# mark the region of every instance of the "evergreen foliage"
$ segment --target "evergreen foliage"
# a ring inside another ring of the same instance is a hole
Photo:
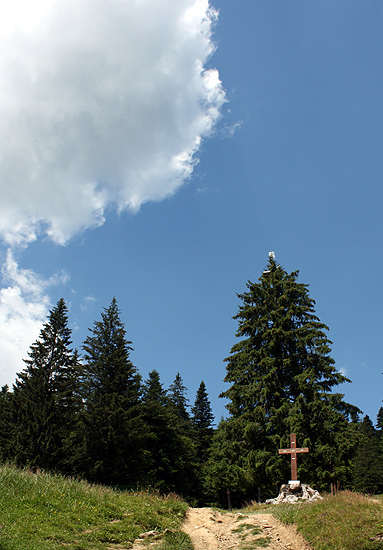
[[[71,469],[71,462],[68,445],[75,429],[79,406],[78,385],[79,361],[77,352],[71,349],[71,331],[68,326],[67,306],[62,298],[49,313],[48,321],[44,325],[39,338],[30,348],[29,359],[24,360],[26,367],[17,377],[10,402],[12,419],[11,450],[13,459],[21,466],[32,466],[65,472]]]
[[[201,430],[208,430],[210,434],[213,429],[214,417],[204,381],[201,381],[199,388],[198,388],[194,405],[192,408],[192,420],[194,425],[196,429]]]
[[[174,407],[175,412],[180,422],[186,424],[190,424],[190,419],[189,414],[187,410],[188,404],[188,400],[186,394],[187,388],[184,386],[182,378],[179,372],[178,372],[173,383],[169,386],[169,397]]]
[[[253,499],[255,498],[253,474],[248,466],[248,458],[240,422],[235,418],[221,419],[213,436],[208,459],[205,468],[204,490],[206,501],[225,507],[227,499],[226,492],[230,488],[234,506],[240,506],[242,498],[247,495]],[[262,459],[261,452],[258,459]]]
[[[197,391],[194,405],[192,408],[192,433],[196,455],[196,473],[195,498],[199,504],[203,504],[207,502],[204,493],[207,460],[210,452],[214,430],[213,426],[214,418],[206,389],[205,383],[202,381]]]
[[[147,458],[146,464],[145,483],[162,487],[174,488],[173,479],[176,469],[173,458],[174,454],[173,450],[177,444],[177,438],[171,424],[174,418],[167,393],[161,382],[159,373],[155,369],[150,372],[147,380],[145,381],[143,391],[143,406],[145,423],[148,429],[148,434],[145,444],[145,454]]]
[[[199,473],[198,469],[199,459],[197,456],[198,451],[194,437],[193,425],[188,410],[188,405],[189,401],[186,396],[187,390],[180,374],[179,371],[169,388],[168,395],[172,409],[172,418],[171,423],[178,440],[178,448],[176,454],[178,454],[177,463],[177,470],[174,483],[176,484],[178,491],[182,493],[184,497],[191,496],[195,498],[198,492],[196,479],[197,480]]]
[[[380,433],[376,431],[370,418],[366,415],[363,420],[359,425],[360,440],[357,448],[353,466],[353,486],[359,492],[372,494],[383,491],[383,475],[382,450],[381,446]]]
[[[195,456],[193,442],[190,436],[190,422],[188,418],[184,419],[186,401],[184,395],[185,389],[179,374],[171,387],[170,395],[163,387],[159,373],[153,369],[144,385],[143,401],[144,416],[148,431],[148,435],[145,448],[147,460],[146,465],[145,483],[156,486],[160,489],[174,491],[185,496],[193,495],[193,485],[195,481]],[[176,402],[172,400],[176,394]]]
[[[179,372],[168,390],[164,389],[157,370],[152,370],[144,384],[130,357],[132,342],[128,340],[115,297],[93,326],[83,345],[84,357],[81,363],[77,350],[73,350],[65,301],[61,299],[50,312],[37,341],[31,345],[25,369],[18,374],[12,391],[5,385],[0,392],[0,460],[16,462],[19,466],[36,467],[84,477],[91,481],[134,487],[150,485],[164,491],[175,491],[195,504],[218,503],[225,506],[227,487],[231,492],[233,501],[237,506],[246,499],[256,499],[259,487],[263,498],[276,495],[279,485],[290,478],[290,460],[278,454],[278,448],[289,447],[289,433],[296,432],[298,446],[309,447],[310,453],[298,457],[298,478],[320,490],[329,490],[330,484],[372,493],[383,491],[383,407],[378,411],[376,430],[367,416],[359,423],[357,408],[344,402],[342,394],[335,391],[338,385],[348,381],[334,366],[326,327],[315,314],[315,302],[309,297],[308,286],[297,282],[298,272],[288,274],[271,258],[258,283],[247,282],[247,291],[239,295],[241,305],[235,318],[238,322],[237,340],[227,360],[225,381],[231,386],[221,395],[228,399],[229,418],[221,420],[216,431],[211,406],[204,382],[200,384],[190,414],[186,388]]]
[[[377,415],[377,421],[376,423],[377,429],[382,430],[383,430],[383,407],[380,407],[380,408]]]
[[[247,282],[247,292],[238,295],[242,303],[235,318],[238,322],[237,337],[241,339],[233,347],[227,361],[225,381],[232,385],[220,395],[230,400],[227,407],[231,417],[222,424],[216,436],[211,463],[220,462],[221,478],[215,482],[215,490],[231,482],[233,489],[254,495],[256,488],[261,487],[274,494],[279,484],[288,480],[290,465],[286,458],[278,456],[278,449],[289,445],[289,433],[296,432],[299,446],[308,446],[311,452],[298,462],[299,472],[304,481],[321,488],[333,481],[344,480],[348,472],[348,457],[355,440],[348,424],[350,416],[356,417],[358,410],[343,401],[343,395],[333,392],[333,388],[349,380],[336,370],[330,354],[330,342],[326,335],[327,328],[315,314],[314,301],[310,298],[307,285],[297,282],[298,271],[288,274],[270,255],[268,265],[257,283]],[[222,448],[236,448],[228,457],[222,457]],[[225,464],[229,471],[224,475]]]
[[[145,431],[140,409],[141,378],[136,368],[130,360],[131,342],[126,339],[126,331],[121,321],[117,302],[114,297],[109,307],[102,312],[100,321],[95,322],[83,346],[85,362],[83,368],[82,391],[85,407],[83,415],[83,426],[85,445],[85,458],[83,468],[88,478],[94,481],[107,483],[128,484],[136,481],[142,466],[142,443]]]
[[[202,465],[206,460],[210,451],[210,447],[212,442],[214,417],[206,389],[205,383],[202,381],[197,391],[195,402],[192,408],[192,420],[196,442],[197,454]]]
[[[8,385],[4,385],[1,389],[0,394],[0,460],[4,462],[12,458],[11,444],[12,434],[11,400],[12,394],[9,390]]]

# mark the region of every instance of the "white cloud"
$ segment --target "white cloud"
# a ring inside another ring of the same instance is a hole
[[[219,116],[225,97],[217,70],[206,68],[206,63],[213,50],[212,27],[217,15],[206,0],[14,0],[10,2],[0,1],[0,237],[10,248],[3,266],[0,293],[0,384],[12,383],[15,373],[23,369],[29,347],[37,338],[51,306],[48,293],[59,278],[44,279],[31,270],[20,269],[11,250],[46,235],[60,245],[86,228],[102,224],[108,208],[138,210],[145,201],[162,200],[176,191],[192,174],[203,138],[209,136]],[[81,305],[82,309],[91,307],[94,299],[88,296]]]
[[[214,48],[211,37],[212,25],[216,17],[207,0],[16,0],[11,3],[0,0],[2,8],[0,27],[0,189],[0,236],[11,245],[30,242],[40,234],[48,234],[56,243],[62,243],[83,229],[102,224],[107,205],[136,210],[146,201],[160,200],[172,194],[191,174],[202,138],[211,133],[225,99],[218,72],[204,67]]]
[[[58,283],[67,281],[65,275],[57,276],[47,279],[42,278],[31,270],[20,269],[11,251],[9,249],[2,271],[3,282],[8,285],[0,289],[0,386],[7,384],[11,386],[14,380],[16,372],[20,372],[25,366],[21,358],[27,358],[27,353],[31,344],[36,340],[46,319],[50,305],[47,293],[48,288]]]
[[[346,377],[348,377],[348,369],[344,366],[340,368],[339,371],[340,374]]]
[[[80,308],[82,311],[86,311],[92,307],[96,302],[98,300],[92,296],[88,296],[84,297],[80,306]]]
[[[222,130],[222,135],[227,138],[232,138],[236,132],[236,131],[242,127],[243,123],[243,121],[237,121],[231,124],[224,123]]]

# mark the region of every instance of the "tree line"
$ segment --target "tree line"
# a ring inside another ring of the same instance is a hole
[[[200,466],[212,438],[214,418],[205,385],[201,382],[190,415],[185,387],[179,372],[168,390],[164,389],[158,371],[152,370],[144,382],[130,358],[133,343],[127,339],[115,297],[90,331],[82,347],[83,355],[72,349],[71,331],[68,325],[68,309],[62,298],[51,311],[37,341],[31,345],[25,369],[18,374],[12,392],[7,386],[3,387],[0,396],[0,453],[3,461],[14,461],[18,466],[58,471],[64,474],[77,476],[99,483],[137,487],[152,485],[166,491],[175,491],[193,498],[198,496]]]
[[[287,273],[272,256],[257,283],[247,282],[247,292],[238,295],[240,306],[235,318],[238,322],[237,341],[226,360],[226,381],[230,387],[220,395],[228,400],[228,416],[214,428],[214,418],[205,384],[201,382],[192,407],[188,406],[187,391],[179,372],[168,389],[163,388],[158,370],[152,370],[145,382],[131,360],[132,342],[128,340],[116,299],[101,314],[101,319],[95,322],[82,346],[81,353],[72,347],[67,306],[62,298],[51,311],[38,339],[30,347],[24,370],[18,373],[12,391],[5,385],[0,392],[0,458],[23,467],[52,470],[99,483],[135,488],[152,486],[164,491],[175,491],[195,503],[225,503],[227,489],[231,491],[235,502],[275,496],[280,484],[289,480],[289,459],[278,454],[278,449],[289,445],[289,433],[296,433],[299,446],[309,447],[310,452],[299,461],[298,475],[301,480],[320,490],[348,488],[371,493],[383,490],[383,408],[379,410],[376,428],[368,417],[362,418],[358,408],[344,401],[344,396],[335,389],[348,380],[335,367],[327,334],[328,328],[315,314],[315,301],[309,297],[308,285],[297,282],[298,272]]]

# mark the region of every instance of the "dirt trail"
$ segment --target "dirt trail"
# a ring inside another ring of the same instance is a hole
[[[253,514],[247,515],[239,513],[221,513],[210,508],[190,508],[183,529],[191,538],[196,550],[230,550],[250,548],[256,548],[258,538],[258,546],[265,546],[270,550],[311,550],[311,548],[293,526],[287,526],[278,521],[270,514]]]

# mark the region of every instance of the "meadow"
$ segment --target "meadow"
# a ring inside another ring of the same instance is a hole
[[[190,538],[180,530],[189,505],[176,495],[161,496],[154,491],[125,492],[48,473],[34,473],[11,466],[0,466],[0,550],[56,550],[64,548],[70,550],[119,550],[132,548],[134,542],[141,534],[153,531],[157,533],[150,540],[154,543],[153,550],[194,550]],[[249,514],[270,513],[283,522],[295,524],[303,536],[315,550],[383,550],[383,497],[369,497],[346,491],[335,496],[327,495],[323,500],[313,503],[266,505],[254,504],[241,511]]]
[[[83,550],[115,550],[131,547],[133,542],[140,534],[152,531],[157,531],[158,550],[192,550],[190,539],[179,530],[189,505],[175,495],[163,496],[145,491],[133,493],[119,491],[47,473],[34,474],[27,470],[20,470],[12,466],[0,466],[0,550]]]
[[[286,523],[294,523],[307,542],[316,550],[383,550],[383,497],[370,497],[349,491],[339,492],[336,496],[325,495],[323,499],[314,503],[284,504],[265,506],[252,505],[250,509],[257,512],[264,511],[271,513],[278,519]]]

